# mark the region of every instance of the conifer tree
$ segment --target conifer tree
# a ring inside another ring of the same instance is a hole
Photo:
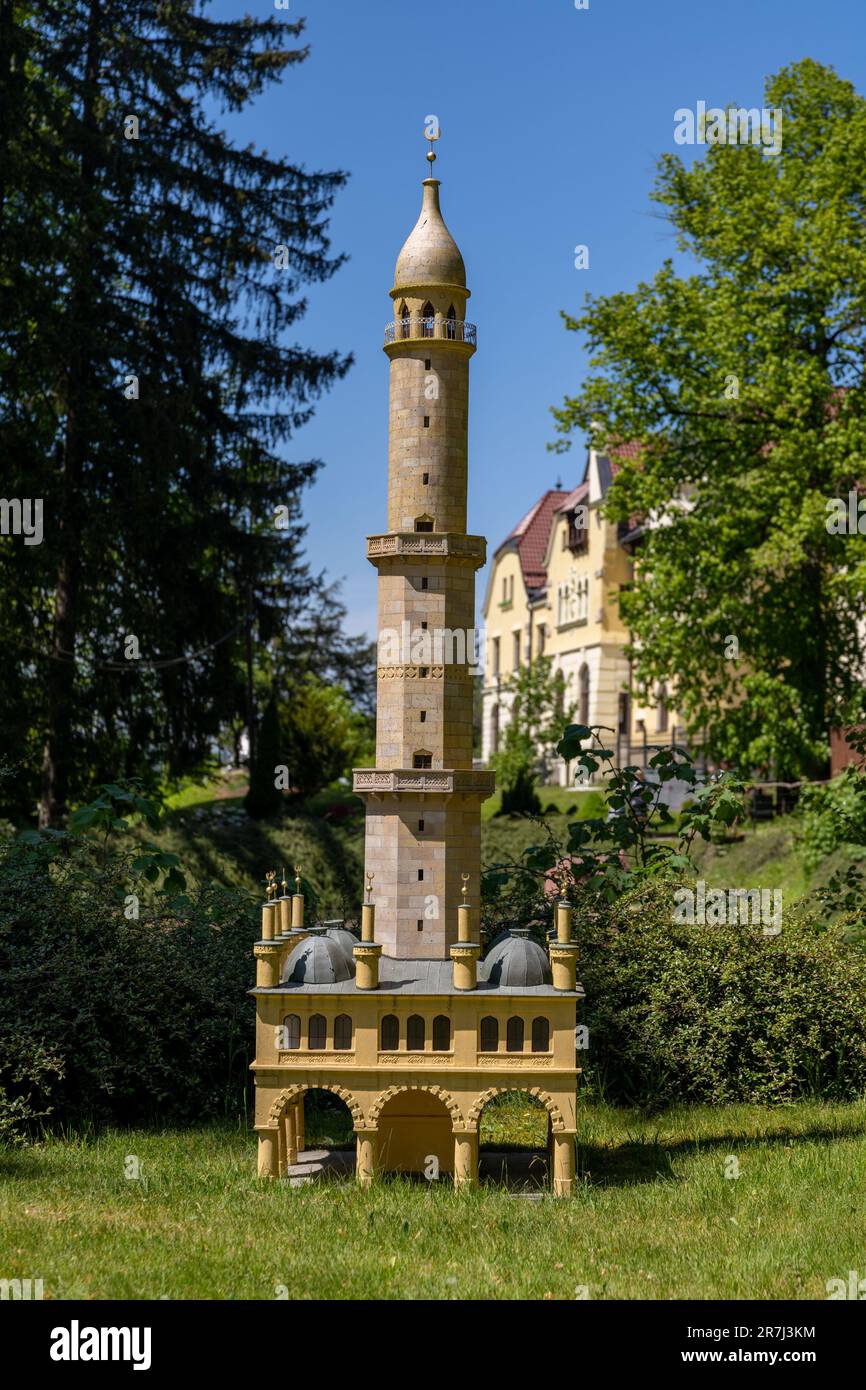
[[[305,287],[331,277],[343,259],[330,253],[326,213],[346,175],[306,172],[299,164],[234,144],[221,127],[221,113],[239,111],[308,56],[300,22],[275,15],[223,21],[196,0],[0,0],[0,444],[5,498],[43,498],[43,543],[26,547],[21,536],[0,538],[0,629],[6,658],[0,670],[0,697],[8,714],[0,749],[25,766],[20,795],[34,799],[41,759],[40,822],[58,823],[70,801],[107,774],[173,775],[200,767],[226,724],[250,703],[243,665],[251,623],[258,645],[314,596],[319,583],[303,562],[300,498],[320,464],[286,461],[285,447],[312,412],[314,399],[348,369],[348,357],[306,350],[294,336],[307,306]]]

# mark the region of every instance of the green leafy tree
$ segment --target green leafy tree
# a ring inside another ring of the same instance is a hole
[[[20,818],[39,797],[41,824],[55,824],[98,783],[132,774],[154,782],[202,768],[223,731],[240,715],[255,733],[254,654],[322,588],[303,561],[300,498],[320,467],[316,460],[288,462],[285,447],[309,418],[316,398],[348,370],[349,357],[307,349],[296,340],[308,286],[330,278],[343,259],[330,254],[326,214],[346,175],[306,172],[298,163],[233,143],[219,124],[220,111],[239,111],[308,56],[302,25],[274,14],[216,19],[199,0],[44,0],[39,4],[0,0],[0,441],[6,498],[43,498],[43,543],[27,547],[18,535],[0,538],[0,635],[6,657],[0,669],[1,750],[25,763],[13,810]]]
[[[748,144],[718,144],[688,167],[673,154],[662,157],[655,195],[689,261],[680,270],[668,259],[653,279],[634,290],[588,300],[580,317],[564,315],[566,326],[587,336],[593,368],[581,392],[554,411],[563,447],[577,429],[611,452],[628,441],[609,495],[611,517],[649,519],[640,550],[638,583],[621,597],[623,614],[635,636],[637,676],[650,687],[671,681],[692,737],[718,759],[791,777],[825,768],[829,728],[858,721],[866,712],[866,638],[862,624],[866,583],[864,535],[828,529],[830,501],[863,492],[866,476],[866,253],[862,170],[866,159],[866,100],[829,68],[807,59],[769,79],[764,104],[782,111],[782,150],[773,157]]]
[[[272,697],[266,706],[259,731],[255,755],[251,763],[250,786],[244,802],[248,814],[256,820],[275,815],[283,803],[283,793],[277,785],[278,768],[288,765],[283,755],[284,742],[281,731],[276,699]]]
[[[575,710],[566,701],[566,683],[562,673],[553,669],[551,658],[542,657],[521,668],[503,684],[503,692],[512,697],[508,722],[501,736],[499,749],[491,760],[501,794],[501,814],[533,813],[541,810],[536,788],[539,777],[547,770],[556,747]]]
[[[281,710],[290,758],[292,782],[303,796],[308,796],[351,774],[352,767],[372,761],[374,748],[372,719],[359,711],[340,687],[328,684],[311,675],[294,688]]]
[[[577,768],[580,781],[601,770],[604,775],[604,814],[571,822],[565,842],[539,817],[545,841],[528,847],[519,858],[490,867],[485,877],[488,900],[523,875],[546,887],[552,881],[563,897],[613,901],[645,881],[660,876],[677,877],[692,870],[690,851],[696,836],[708,842],[715,831],[729,829],[745,816],[744,784],[734,772],[722,771],[709,780],[701,780],[687,751],[673,747],[661,749],[649,760],[648,773],[635,766],[616,767],[613,751],[604,746],[602,726],[569,725],[556,747],[559,755]],[[681,812],[672,844],[654,838],[658,830],[673,826],[674,818],[664,798],[665,789],[674,781],[689,787],[689,803]]]

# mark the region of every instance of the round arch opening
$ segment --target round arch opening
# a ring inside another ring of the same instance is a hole
[[[485,1100],[478,1122],[479,1148],[479,1180],[525,1190],[543,1189],[548,1185],[551,1172],[552,1124],[549,1110],[543,1101],[526,1090],[514,1088],[503,1090]]]

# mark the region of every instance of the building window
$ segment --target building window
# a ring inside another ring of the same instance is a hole
[[[521,635],[519,629],[513,633],[513,667],[516,671],[521,665]]]
[[[657,702],[656,717],[656,732],[662,733],[667,731],[668,727],[668,694],[666,685],[662,684],[658,689],[656,697]]]
[[[285,1017],[283,1023],[282,1049],[292,1050],[300,1048],[301,1034],[301,1024],[299,1016],[293,1014]]]
[[[496,753],[499,751],[500,717],[500,706],[497,704],[492,707],[491,714],[491,728],[490,737],[491,753]]]
[[[401,336],[407,339],[410,335],[410,315],[408,307],[404,301],[400,308],[401,330]]]
[[[522,1052],[524,1047],[524,1023],[521,1017],[512,1017],[507,1021],[506,1038],[506,1048],[507,1052]]]
[[[456,338],[456,314],[453,304],[448,309],[445,327],[445,336],[450,339]]]
[[[425,370],[429,372],[431,369],[432,363],[432,359],[425,359]]]
[[[566,546],[575,553],[585,553],[589,547],[589,534],[587,525],[578,524],[578,514],[582,521],[585,514],[582,507],[568,513],[567,518]]]
[[[310,1017],[308,1035],[308,1045],[311,1050],[315,1050],[324,1049],[326,1045],[326,1021],[324,1016],[320,1014],[315,1014]]]
[[[578,676],[578,722],[588,727],[590,719],[590,674],[588,665],[584,662],[580,668]]]
[[[399,1047],[399,1021],[396,1015],[391,1014],[383,1017],[381,1023],[381,1050],[386,1051],[396,1051]]]
[[[499,1045],[499,1025],[496,1017],[488,1016],[481,1019],[480,1028],[480,1051],[485,1052],[497,1052]]]
[[[425,821],[422,817],[418,822],[418,831],[423,832],[425,828]]]
[[[417,1015],[413,1015],[408,1018],[407,1025],[407,1048],[410,1052],[417,1051],[423,1051],[425,1046],[425,1023],[423,1017]]]
[[[418,769],[432,768],[432,754],[420,752],[413,755],[413,768]]]
[[[423,881],[424,877],[424,872],[423,868],[419,868],[417,872],[418,881]]]
[[[350,1050],[352,1046],[352,1021],[349,1015],[341,1014],[335,1017],[334,1028],[334,1049],[339,1050]]]
[[[531,1041],[532,1052],[541,1053],[549,1051],[550,1035],[549,1021],[543,1017],[537,1017],[532,1020]]]
[[[618,733],[626,736],[629,732],[629,710],[630,702],[628,693],[624,692],[619,694],[618,699]]]
[[[432,305],[429,301],[424,304],[422,311],[422,319],[421,330],[422,336],[430,337],[434,335],[435,321],[435,312]]]
[[[500,638],[496,636],[493,640],[492,648],[493,676],[498,677],[500,673]]]
[[[546,627],[542,622],[537,629],[537,654],[540,658],[544,655],[546,640]]]
[[[414,526],[415,533],[428,533],[433,531],[434,527],[433,519],[423,516],[415,519]]]
[[[417,931],[423,931],[423,919],[416,919],[416,925]]]
[[[420,583],[420,587],[422,591],[428,590],[429,581],[427,577],[422,577]]]
[[[426,722],[426,710],[421,710],[419,713],[419,722]]]
[[[430,416],[423,416],[423,428],[430,428]]]
[[[422,485],[429,485],[429,473],[426,472],[422,474]]]
[[[441,1052],[449,1051],[451,1046],[451,1025],[448,1016],[440,1015],[434,1018],[432,1030],[432,1051]]]

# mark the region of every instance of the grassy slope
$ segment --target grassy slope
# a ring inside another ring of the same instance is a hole
[[[364,826],[362,802],[348,792],[326,791],[308,803],[304,810],[273,822],[253,822],[244,814],[241,795],[223,795],[228,789],[223,784],[217,797],[207,788],[208,801],[182,803],[171,810],[164,830],[155,838],[160,847],[175,851],[194,880],[214,879],[260,889],[266,869],[293,865],[301,862],[305,876],[321,890],[320,910],[327,916],[338,916],[342,903],[356,900],[362,884]],[[848,862],[844,850],[832,855],[809,882],[795,847],[795,817],[743,829],[740,839],[730,844],[696,844],[692,854],[700,877],[714,888],[781,888],[787,903],[825,882],[832,868]],[[497,817],[498,797],[492,797],[482,808],[482,860],[487,865],[521,853],[528,845],[544,842],[544,833],[537,823],[524,817]],[[563,809],[543,819],[564,844],[570,820],[598,813],[596,794],[553,788],[542,789],[542,804],[559,803]],[[342,820],[325,819],[323,812],[340,805],[349,813]]]
[[[573,1201],[519,1201],[497,1186],[457,1195],[446,1181],[429,1188],[394,1179],[363,1194],[349,1181],[298,1189],[253,1181],[255,1137],[216,1129],[161,1134],[111,1133],[91,1142],[59,1141],[2,1156],[0,1227],[5,1277],[42,1277],[48,1298],[275,1298],[276,1285],[285,1284],[293,1298],[575,1298],[578,1285],[587,1285],[591,1298],[825,1298],[826,1280],[862,1266],[862,1233],[856,1219],[866,1182],[866,1106],[799,1105],[768,1112],[757,1107],[691,1108],[647,1120],[634,1113],[587,1106],[580,1117],[579,1186]],[[141,1159],[142,1182],[126,1181],[123,1164],[130,1153]],[[741,1164],[738,1180],[724,1177],[730,1154]]]

